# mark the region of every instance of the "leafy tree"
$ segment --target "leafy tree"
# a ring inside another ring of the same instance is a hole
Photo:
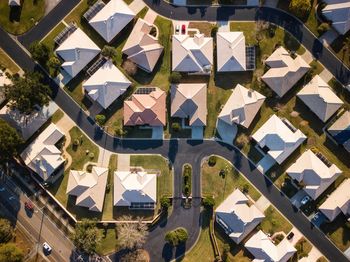
[[[180,131],[181,127],[179,123],[175,122],[174,123],[173,122],[171,126],[174,131],[175,132],[176,132]]]
[[[105,45],[102,50],[101,53],[104,56],[111,59],[115,58],[117,56],[117,52],[115,48],[111,46]]]
[[[9,220],[0,218],[0,243],[5,243],[11,240],[13,236],[13,229],[11,225]]]
[[[89,254],[96,252],[96,250],[100,243],[102,239],[102,234],[98,229],[96,226],[96,222],[92,220],[87,219],[83,219],[81,222],[77,223],[75,228],[75,232],[72,237],[73,242],[77,247],[78,248]]]
[[[214,156],[210,156],[208,161],[208,165],[212,167],[216,165],[217,159],[217,157],[213,155]]]
[[[49,60],[50,54],[50,50],[48,46],[42,43],[38,42],[34,42],[30,45],[29,50],[33,58],[34,59],[38,61],[41,64],[45,65],[48,60]]]
[[[321,23],[318,27],[317,30],[320,35],[321,35],[330,29],[330,25],[329,24],[324,22],[325,23]]]
[[[12,84],[8,85],[5,85],[5,94],[6,98],[10,101],[10,108],[19,110],[19,112],[28,115],[34,111],[37,106],[41,107],[48,104],[50,100],[51,90],[48,86],[42,83],[43,76],[38,73],[28,72],[22,77],[15,75],[10,77]]]
[[[48,62],[48,66],[52,68],[56,71],[58,71],[61,65],[61,61],[59,60],[57,56],[54,56],[50,57],[50,58]]]
[[[118,236],[118,240],[119,244],[122,248],[131,250],[135,249],[140,248],[142,247],[146,240],[147,234],[148,236],[147,226],[143,223],[141,218],[138,218],[138,223],[131,223],[127,222],[119,224],[117,227]],[[133,217],[129,216],[123,216],[121,220],[127,221],[131,221]]]
[[[95,116],[95,119],[98,125],[103,126],[105,124],[106,120],[106,119],[105,115],[99,114]]]
[[[24,259],[24,255],[22,250],[17,247],[14,243],[8,243],[0,246],[0,261],[13,262],[22,262]]]
[[[182,75],[178,72],[172,72],[170,76],[169,77],[169,82],[174,83],[179,83],[181,81],[182,77]]]
[[[2,163],[17,154],[18,147],[23,143],[23,141],[15,129],[9,125],[6,121],[0,119],[0,163]]]
[[[163,210],[167,211],[170,206],[171,203],[170,202],[169,198],[165,196],[162,196],[160,200],[160,203]]]
[[[138,249],[133,251],[132,251],[125,254],[120,260],[122,262],[148,262],[149,260],[149,258],[147,254],[144,250],[140,249]]]
[[[180,227],[168,232],[165,236],[165,241],[166,241],[173,246],[176,246],[187,241],[188,237],[188,233],[186,229],[182,227]]]
[[[215,199],[211,196],[208,196],[203,199],[203,203],[204,207],[210,210],[212,210],[213,206],[214,208],[215,203]]]
[[[132,61],[128,59],[127,60],[123,62],[122,66],[123,68],[129,76],[133,76],[137,73],[137,69],[138,69],[136,64]]]
[[[289,5],[289,9],[293,14],[299,18],[303,19],[309,15],[311,8],[311,1],[309,0],[291,0]]]

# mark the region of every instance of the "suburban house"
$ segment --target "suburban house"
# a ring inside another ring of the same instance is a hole
[[[5,72],[0,69],[0,104],[2,104],[5,100],[6,99],[4,91],[4,86],[6,85],[10,85],[12,83],[10,79],[7,77]]]
[[[217,71],[219,72],[242,71],[246,71],[246,51],[245,38],[243,32],[217,32],[216,36],[217,40]]]
[[[29,115],[21,114],[17,109],[12,109],[6,105],[0,109],[0,117],[9,123],[12,127],[16,129],[17,131],[23,138],[25,140],[29,139],[36,131],[40,129],[41,126],[45,124],[50,117],[58,110],[58,106],[51,100],[48,105],[41,108],[39,106]]]
[[[25,150],[21,153],[21,157],[25,164],[32,170],[36,173],[45,181],[56,175],[62,174],[65,160],[61,155],[61,151],[55,145],[64,138],[64,133],[54,124],[50,124]]]
[[[330,163],[325,161],[319,156],[315,154],[310,150],[307,150],[299,157],[297,161],[288,168],[286,172],[291,178],[295,180],[299,183],[303,185],[304,190],[311,198],[315,200],[337,179],[342,172],[336,165]]]
[[[271,240],[264,232],[260,230],[254,235],[245,243],[245,248],[256,258],[252,261],[264,261],[285,262],[289,260],[297,251],[289,241],[285,237],[278,245],[274,245]]]
[[[149,23],[142,19],[139,18],[122,50],[123,54],[127,55],[128,59],[135,63],[139,68],[149,73],[152,72],[160,57],[163,51],[164,47],[158,43],[157,31],[155,26]],[[155,35],[151,35],[153,31]]]
[[[301,131],[297,129],[289,122],[285,119],[281,119],[273,114],[252,136],[262,150],[266,153],[279,164],[283,163],[285,159],[293,153],[304,141],[306,137]]]
[[[140,87],[130,98],[124,101],[124,113],[123,111],[124,119],[124,126],[136,126],[140,125],[159,126],[166,126],[166,93],[160,89],[156,87]]]
[[[249,199],[237,188],[233,193],[226,198],[215,211],[216,222],[222,227],[227,235],[238,245],[265,217],[263,213],[254,205],[249,205]]]
[[[63,64],[60,66],[72,77],[74,77],[90,63],[101,51],[99,47],[78,27],[68,38],[64,40],[62,44],[57,48],[55,52],[57,56],[63,60]]]
[[[93,166],[91,173],[84,171],[70,170],[67,187],[66,194],[76,197],[76,205],[79,206],[88,208],[91,211],[102,212],[108,175],[108,168]]]
[[[350,2],[347,0],[325,0],[323,1],[327,3],[327,6],[322,10],[322,14],[329,20],[332,21],[332,25],[337,32],[342,35],[346,34],[349,31],[350,27]]]
[[[135,16],[134,13],[124,1],[115,0],[111,0],[89,20],[89,24],[103,37],[106,42],[110,43],[118,34],[124,27],[132,21]]]
[[[271,68],[262,76],[262,80],[280,97],[283,97],[309,70],[310,66],[298,55],[293,59],[286,49],[281,46],[274,51],[271,56],[266,59],[265,64]]]
[[[206,126],[207,108],[207,84],[203,83],[198,84],[173,84],[171,87],[171,117],[175,117],[185,119],[186,125],[191,126]]]
[[[319,210],[330,220],[328,221],[332,221],[341,213],[342,213],[346,216],[350,216],[350,179],[347,179],[340,184],[336,189],[326,200],[319,208]]]
[[[213,63],[213,38],[209,37],[206,37],[202,34],[197,33],[192,37],[186,34],[173,35],[172,40],[172,71],[192,73],[210,74]]]
[[[350,154],[350,111],[346,111],[327,129],[328,133],[337,144],[342,145]]]
[[[343,101],[335,94],[324,80],[317,74],[297,95],[311,110],[318,118],[324,122],[326,122],[332,115],[336,113],[339,108],[343,105]]]
[[[157,197],[157,175],[148,173],[143,171],[116,171],[114,174],[114,206],[121,207],[128,207],[131,209],[154,209],[156,205]]]
[[[9,0],[8,3],[9,6],[12,7],[17,7],[21,6],[21,0]]]
[[[248,129],[250,125],[264,102],[265,97],[256,91],[246,88],[239,84],[238,83],[231,95],[223,108],[219,114],[218,119],[223,121],[230,125],[234,125],[235,124],[240,125]]]
[[[123,75],[123,74],[111,61],[107,61],[104,65],[97,70],[84,84],[83,82],[83,88],[88,95],[91,99],[98,102],[105,109],[109,107],[118,97],[124,93],[131,84],[127,77]]]

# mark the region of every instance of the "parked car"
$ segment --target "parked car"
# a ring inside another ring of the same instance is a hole
[[[32,202],[28,201],[26,201],[25,204],[25,209],[29,211],[34,211],[34,206]]]
[[[51,254],[52,250],[51,246],[46,242],[44,242],[43,245],[43,251],[45,255],[47,255]]]
[[[181,32],[182,34],[186,34],[186,26],[184,23],[181,28]]]
[[[294,237],[294,233],[292,232],[290,232],[287,237],[288,240],[292,239]]]
[[[175,34],[179,34],[180,32],[180,25],[176,25],[175,30]]]
[[[310,196],[305,196],[301,201],[301,205],[305,205],[306,204],[311,200]]]

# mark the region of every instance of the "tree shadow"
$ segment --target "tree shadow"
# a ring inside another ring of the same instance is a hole
[[[22,10],[22,6],[10,6],[9,19],[9,21],[13,23],[15,22],[19,23],[20,21]]]

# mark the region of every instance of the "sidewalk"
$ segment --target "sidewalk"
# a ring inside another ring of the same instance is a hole
[[[142,0],[134,0],[129,6],[130,9],[136,14],[140,12],[146,5]]]

